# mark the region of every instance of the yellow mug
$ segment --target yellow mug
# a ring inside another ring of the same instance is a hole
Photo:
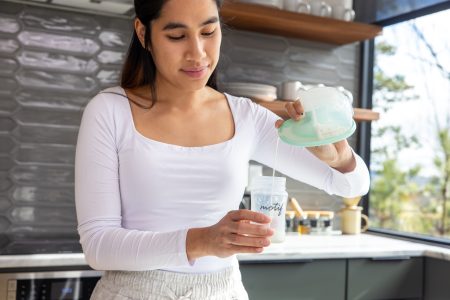
[[[367,230],[369,226],[369,220],[367,216],[361,213],[363,207],[357,206],[352,206],[344,208],[340,211],[341,219],[341,229],[343,234],[359,234]],[[364,220],[365,223],[363,227],[361,227],[361,220]]]

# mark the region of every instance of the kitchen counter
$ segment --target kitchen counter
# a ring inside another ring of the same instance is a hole
[[[411,242],[388,237],[383,237],[371,234],[349,235],[332,235],[328,236],[308,235],[299,235],[296,233],[288,233],[284,243],[275,243],[266,248],[264,252],[260,254],[242,254],[238,255],[239,261],[266,261],[295,260],[353,258],[386,258],[422,256],[450,260],[450,249],[444,247],[432,246],[420,243]]]
[[[352,235],[341,235],[327,236],[305,235],[300,236],[296,233],[288,233],[284,243],[274,244],[266,248],[264,252],[260,254],[241,254],[237,256],[240,262],[264,262],[321,259],[354,258],[387,258],[423,256],[436,258],[450,261],[450,248],[433,246],[391,238],[378,236],[370,234]],[[77,266],[86,267],[86,262],[82,253],[75,253],[73,254],[46,254],[24,255],[0,255],[0,269],[13,268],[27,268]]]

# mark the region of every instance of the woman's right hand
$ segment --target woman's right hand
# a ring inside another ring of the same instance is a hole
[[[227,257],[239,253],[258,253],[262,252],[263,248],[270,245],[270,237],[274,232],[269,225],[271,221],[270,217],[258,212],[243,209],[228,212],[217,224],[209,227],[189,229],[187,234],[186,249],[189,261],[191,261],[203,256],[208,256]],[[254,224],[250,222],[260,223]]]

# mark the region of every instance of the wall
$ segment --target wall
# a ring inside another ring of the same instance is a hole
[[[73,184],[73,167],[76,138],[83,107],[102,88],[117,84],[121,65],[131,32],[131,22],[119,19],[26,6],[2,2],[0,6],[0,248],[0,254],[17,254],[29,252],[31,243],[36,253],[71,251],[80,251],[76,229]],[[284,80],[300,80],[306,83],[323,83],[329,85],[341,85],[355,93],[357,85],[357,45],[337,47],[291,39],[246,32],[234,32],[225,28],[219,79],[223,81],[241,81],[258,82],[278,85]],[[291,180],[287,184],[290,195],[296,197],[305,208],[338,208],[338,199]],[[267,175],[272,171],[265,168]]]

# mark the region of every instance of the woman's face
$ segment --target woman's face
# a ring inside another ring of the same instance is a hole
[[[160,17],[152,22],[151,52],[157,69],[157,81],[162,81],[181,89],[191,91],[203,88],[217,65],[220,52],[221,37],[222,37],[217,6],[215,0],[168,0],[164,5],[161,11]]]

